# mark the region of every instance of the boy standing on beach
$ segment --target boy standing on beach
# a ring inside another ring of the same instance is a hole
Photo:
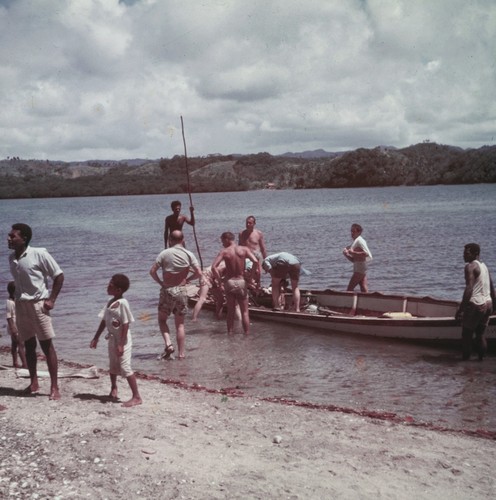
[[[18,354],[21,361],[21,368],[27,368],[25,353],[24,343],[19,340],[18,332],[16,323],[15,304],[15,282],[12,281],[8,283],[7,289],[9,296],[6,303],[6,312],[7,328],[8,332],[11,337],[11,348],[13,367],[17,368],[19,367],[18,360]]]
[[[352,224],[351,229],[351,234],[353,241],[352,245],[347,247],[343,250],[343,254],[347,259],[353,263],[353,273],[348,286],[347,291],[353,291],[356,286],[359,285],[361,292],[368,292],[367,267],[367,261],[372,259],[372,255],[365,240],[361,235],[363,230],[359,224]]]
[[[111,386],[110,398],[117,401],[117,378],[119,374],[127,379],[133,395],[130,400],[122,404],[123,407],[130,407],[140,405],[142,401],[137,385],[136,377],[131,369],[131,362],[132,340],[129,324],[134,321],[127,299],[123,298],[123,294],[127,291],[130,285],[129,279],[124,274],[115,274],[111,279],[107,288],[107,293],[113,297],[99,315],[102,319],[95,335],[90,344],[90,348],[96,349],[100,336],[106,327],[108,331],[108,339],[109,367]]]

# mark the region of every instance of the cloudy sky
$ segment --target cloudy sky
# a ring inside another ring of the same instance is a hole
[[[184,121],[188,155],[298,151],[318,149],[336,151],[383,145],[402,147],[426,140],[468,148],[496,144],[496,2],[492,0],[42,0],[0,0],[0,156],[62,160],[157,158],[183,154],[180,116]]]

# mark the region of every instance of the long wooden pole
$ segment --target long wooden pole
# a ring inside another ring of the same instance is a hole
[[[182,134],[184,149],[185,159],[185,163],[187,178],[187,185],[189,198],[190,202],[190,206],[194,208],[191,192],[190,179],[188,163],[188,159],[184,128],[183,118],[181,114],[180,120],[181,118],[181,124]],[[203,263],[196,233],[196,219],[193,228],[193,232],[197,251],[200,263],[201,268],[203,271]]]

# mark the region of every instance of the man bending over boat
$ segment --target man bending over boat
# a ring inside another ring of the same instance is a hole
[[[281,282],[289,276],[293,294],[293,306],[296,312],[300,312],[300,298],[299,281],[301,269],[301,264],[298,258],[291,254],[286,252],[279,253],[270,255],[264,259],[262,265],[263,269],[271,275],[272,300],[274,310],[282,310],[280,304]]]
[[[353,273],[348,286],[347,291],[353,291],[356,286],[359,285],[362,292],[368,292],[367,267],[367,262],[373,258],[365,240],[361,235],[363,230],[359,224],[352,224],[351,229],[351,235],[353,239],[352,245],[345,248],[343,251],[344,256],[353,263]]]
[[[249,327],[248,292],[246,282],[244,278],[245,264],[247,258],[253,263],[254,267],[260,267],[259,261],[248,247],[240,246],[235,244],[235,237],[233,233],[229,232],[224,232],[221,236],[221,241],[224,248],[220,252],[215,259],[212,265],[212,271],[216,285],[224,289],[227,303],[227,325],[228,335],[233,333],[236,304],[240,306],[241,317],[243,329],[245,334],[249,334]],[[222,283],[220,273],[220,266],[223,261],[225,263],[224,280]],[[257,273],[261,274],[259,268]]]
[[[475,243],[465,244],[463,257],[466,263],[464,272],[466,285],[463,296],[462,301],[456,314],[456,318],[462,321],[462,360],[470,360],[472,340],[475,332],[478,353],[478,359],[482,361],[487,349],[487,343],[485,332],[493,307],[496,303],[494,286],[489,272],[486,265],[479,261],[480,250],[480,246]]]

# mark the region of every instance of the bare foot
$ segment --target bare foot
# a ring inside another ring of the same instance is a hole
[[[130,400],[126,402],[121,405],[123,407],[131,407],[139,405],[143,404],[142,403],[142,399],[140,398],[131,398]]]
[[[61,398],[61,396],[58,387],[54,387],[56,388],[52,388],[51,392],[49,396],[49,400],[60,400]]]
[[[34,382],[32,383],[22,391],[22,394],[28,395],[31,394],[37,394],[39,391],[39,384],[36,382]]]
[[[108,397],[112,400],[118,400],[118,394],[117,389],[111,389],[111,391]]]

